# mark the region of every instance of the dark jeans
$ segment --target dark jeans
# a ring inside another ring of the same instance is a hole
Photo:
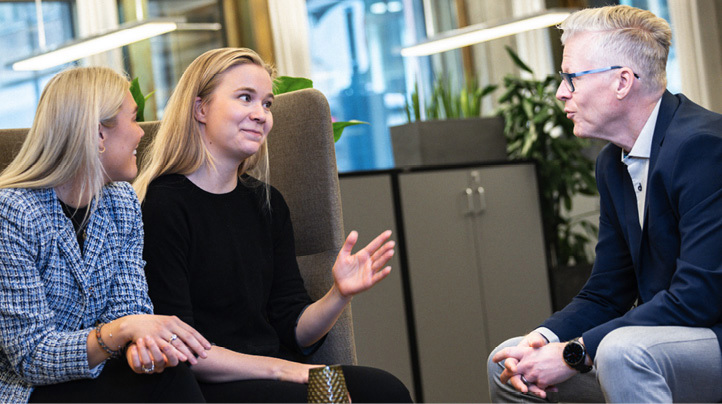
[[[307,385],[289,382],[270,380],[246,380],[224,383],[199,383],[204,396],[207,402],[262,402],[271,403],[275,402],[302,403],[307,402]],[[373,368],[357,366],[343,366],[342,368],[350,396],[353,403],[404,402],[411,402],[410,393],[401,381],[388,372]]]
[[[190,368],[182,363],[175,367],[165,369],[162,373],[146,375],[134,373],[128,365],[125,359],[114,359],[108,361],[97,379],[84,379],[49,385],[36,387],[29,398],[29,402],[206,402]]]

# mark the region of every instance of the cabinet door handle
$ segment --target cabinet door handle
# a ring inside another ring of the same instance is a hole
[[[464,213],[464,215],[469,216],[471,216],[475,214],[474,193],[474,192],[471,187],[469,187],[463,192],[466,194],[467,200],[467,205],[468,203],[467,209]]]
[[[485,192],[484,188],[480,185],[477,189],[478,196],[479,202],[478,208],[475,213],[477,214],[481,214],[486,209]]]

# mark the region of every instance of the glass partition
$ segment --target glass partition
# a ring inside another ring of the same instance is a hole
[[[52,76],[66,67],[65,65],[39,72],[13,71],[9,64],[17,59],[33,54],[40,49],[35,1],[0,2],[0,97],[3,101],[0,111],[0,128],[8,128],[29,127],[32,123],[37,103],[44,86]],[[42,5],[42,9],[47,47],[54,47],[73,38],[72,14],[71,3],[66,1],[44,1]]]
[[[415,1],[343,0],[339,1],[307,0],[310,34],[310,48],[314,86],[327,96],[333,117],[338,120],[362,120],[371,124],[346,128],[336,147],[339,172],[388,168],[394,166],[388,127],[406,123],[405,101],[409,88],[408,77],[413,77],[399,53],[401,47],[415,42],[424,36],[422,2]],[[416,31],[411,26],[415,20],[422,30]]]
[[[0,2],[0,98],[13,102],[5,102],[0,110],[0,128],[30,127],[43,87],[52,76],[70,66],[86,64],[90,62],[81,60],[40,71],[13,71],[9,63],[40,51],[38,15],[35,1]],[[109,66],[127,72],[132,77],[139,77],[144,92],[156,91],[146,106],[146,119],[157,119],[161,117],[163,108],[182,73],[191,61],[207,50],[224,46],[224,31],[195,30],[191,31],[180,30],[123,47],[120,66]],[[144,19],[158,17],[181,17],[190,23],[221,23],[221,6],[219,0],[144,0],[140,2],[118,1],[119,24],[136,20],[139,15]],[[47,50],[76,39],[78,20],[75,1],[45,0],[40,2]],[[134,7],[140,4],[145,8],[138,14]]]
[[[126,67],[133,75],[147,70],[148,66],[142,66],[149,63],[152,68],[152,87],[148,89],[156,92],[153,95],[156,111],[154,118],[158,119],[162,118],[163,110],[176,84],[188,65],[198,56],[208,50],[224,46],[223,31],[175,31],[150,39],[150,45],[149,54],[139,54],[139,60],[131,60],[131,65]],[[213,23],[222,21],[220,3],[216,0],[148,0],[148,17],[181,17],[190,23]]]

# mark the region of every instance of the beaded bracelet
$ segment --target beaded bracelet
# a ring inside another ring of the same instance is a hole
[[[111,358],[115,358],[120,357],[121,351],[119,350],[114,351],[107,346],[104,342],[101,335],[101,327],[106,323],[98,323],[95,328],[96,335],[98,343],[103,350],[110,355]],[[111,336],[112,338],[112,333]]]

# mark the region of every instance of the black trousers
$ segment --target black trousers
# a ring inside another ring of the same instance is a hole
[[[114,359],[108,361],[99,377],[95,379],[84,379],[49,385],[36,387],[29,398],[29,402],[136,402],[205,402],[201,391],[190,368],[186,364],[182,363],[175,367],[165,369],[162,373],[146,375],[134,373],[128,365],[126,359]]]
[[[296,383],[271,380],[246,380],[224,383],[199,383],[204,396],[207,402],[226,402],[303,403],[307,402],[307,385]],[[410,393],[401,381],[390,373],[378,369],[358,366],[343,366],[342,368],[350,396],[353,403],[380,403],[411,402]]]

